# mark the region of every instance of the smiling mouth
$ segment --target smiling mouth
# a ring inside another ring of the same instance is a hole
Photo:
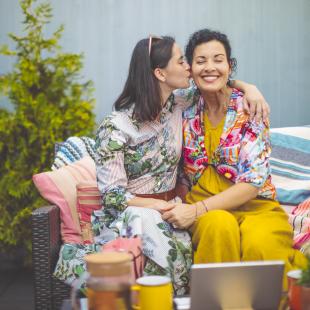
[[[217,76],[202,76],[202,79],[207,82],[213,82],[219,77]]]

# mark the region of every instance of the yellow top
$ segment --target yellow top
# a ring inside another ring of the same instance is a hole
[[[206,152],[209,158],[209,162],[212,163],[212,158],[214,151],[215,151],[219,144],[221,135],[223,131],[225,121],[225,117],[215,126],[212,125],[210,121],[206,112],[204,112],[204,120],[205,134],[205,138],[204,140]]]
[[[227,179],[219,174],[217,172],[213,166],[209,165],[205,170],[197,182],[186,195],[186,199],[187,203],[194,203],[200,201],[217,194],[231,186],[232,182]],[[212,125],[210,121],[206,112],[204,112],[204,121],[205,137],[204,141],[209,163],[212,163],[213,155],[215,151],[219,144],[225,121],[225,117],[215,126]]]

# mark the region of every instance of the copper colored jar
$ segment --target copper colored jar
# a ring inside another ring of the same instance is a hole
[[[103,252],[101,253],[91,254],[86,256],[85,259],[89,275],[86,281],[88,304],[88,310],[131,310],[130,289],[133,283],[132,268],[132,259],[131,254],[119,252]]]

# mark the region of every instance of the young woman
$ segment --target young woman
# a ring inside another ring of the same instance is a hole
[[[285,260],[287,270],[303,267],[306,261],[301,252],[293,249],[292,229],[288,222],[287,216],[276,200],[275,188],[271,181],[269,161],[270,152],[269,125],[261,121],[252,120],[244,111],[242,103],[244,94],[237,89],[228,86],[227,81],[236,64],[236,60],[231,57],[231,47],[226,35],[206,29],[193,33],[186,47],[186,56],[191,66],[192,76],[196,86],[191,92],[191,106],[183,112],[183,159],[185,178],[180,182],[190,190],[185,197],[189,205],[176,204],[174,209],[169,208],[163,215],[163,219],[180,228],[191,228],[195,263],[225,262],[259,260]],[[286,286],[286,277],[284,277],[284,286]]]
[[[191,238],[185,230],[176,229],[168,223],[162,220],[161,213],[169,208],[169,201],[177,199],[174,190],[176,184],[178,165],[181,156],[182,144],[182,112],[189,103],[178,95],[178,101],[172,92],[179,88],[189,88],[189,67],[180,48],[171,37],[151,37],[139,41],[133,51],[127,80],[123,91],[114,104],[115,111],[104,119],[97,132],[96,145],[96,160],[98,187],[103,195],[103,207],[101,211],[96,211],[92,222],[100,226],[99,235],[95,239],[102,244],[105,240],[105,233],[111,229],[119,235],[133,236],[138,235],[142,237],[143,243],[143,252],[146,258],[146,264],[144,270],[145,275],[158,274],[169,275],[173,282],[175,292],[178,296],[188,291],[189,269],[192,263],[192,255]],[[74,265],[79,265],[79,270],[85,268],[82,258],[87,253],[101,249],[98,247],[80,247],[76,250],[75,259],[70,261],[70,271],[78,269]],[[258,106],[257,111],[259,115],[269,105],[261,104],[261,95],[253,86],[240,82],[236,82],[240,87],[248,89],[254,107]],[[61,279],[68,279],[70,274],[62,272]],[[60,254],[66,250],[64,246]]]

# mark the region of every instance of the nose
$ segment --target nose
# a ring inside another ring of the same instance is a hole
[[[184,66],[187,71],[191,70],[190,69],[190,67],[188,63],[186,62],[184,62]]]
[[[211,61],[207,61],[205,64],[204,69],[203,67],[204,71],[205,71],[209,72],[215,70],[214,63]]]

